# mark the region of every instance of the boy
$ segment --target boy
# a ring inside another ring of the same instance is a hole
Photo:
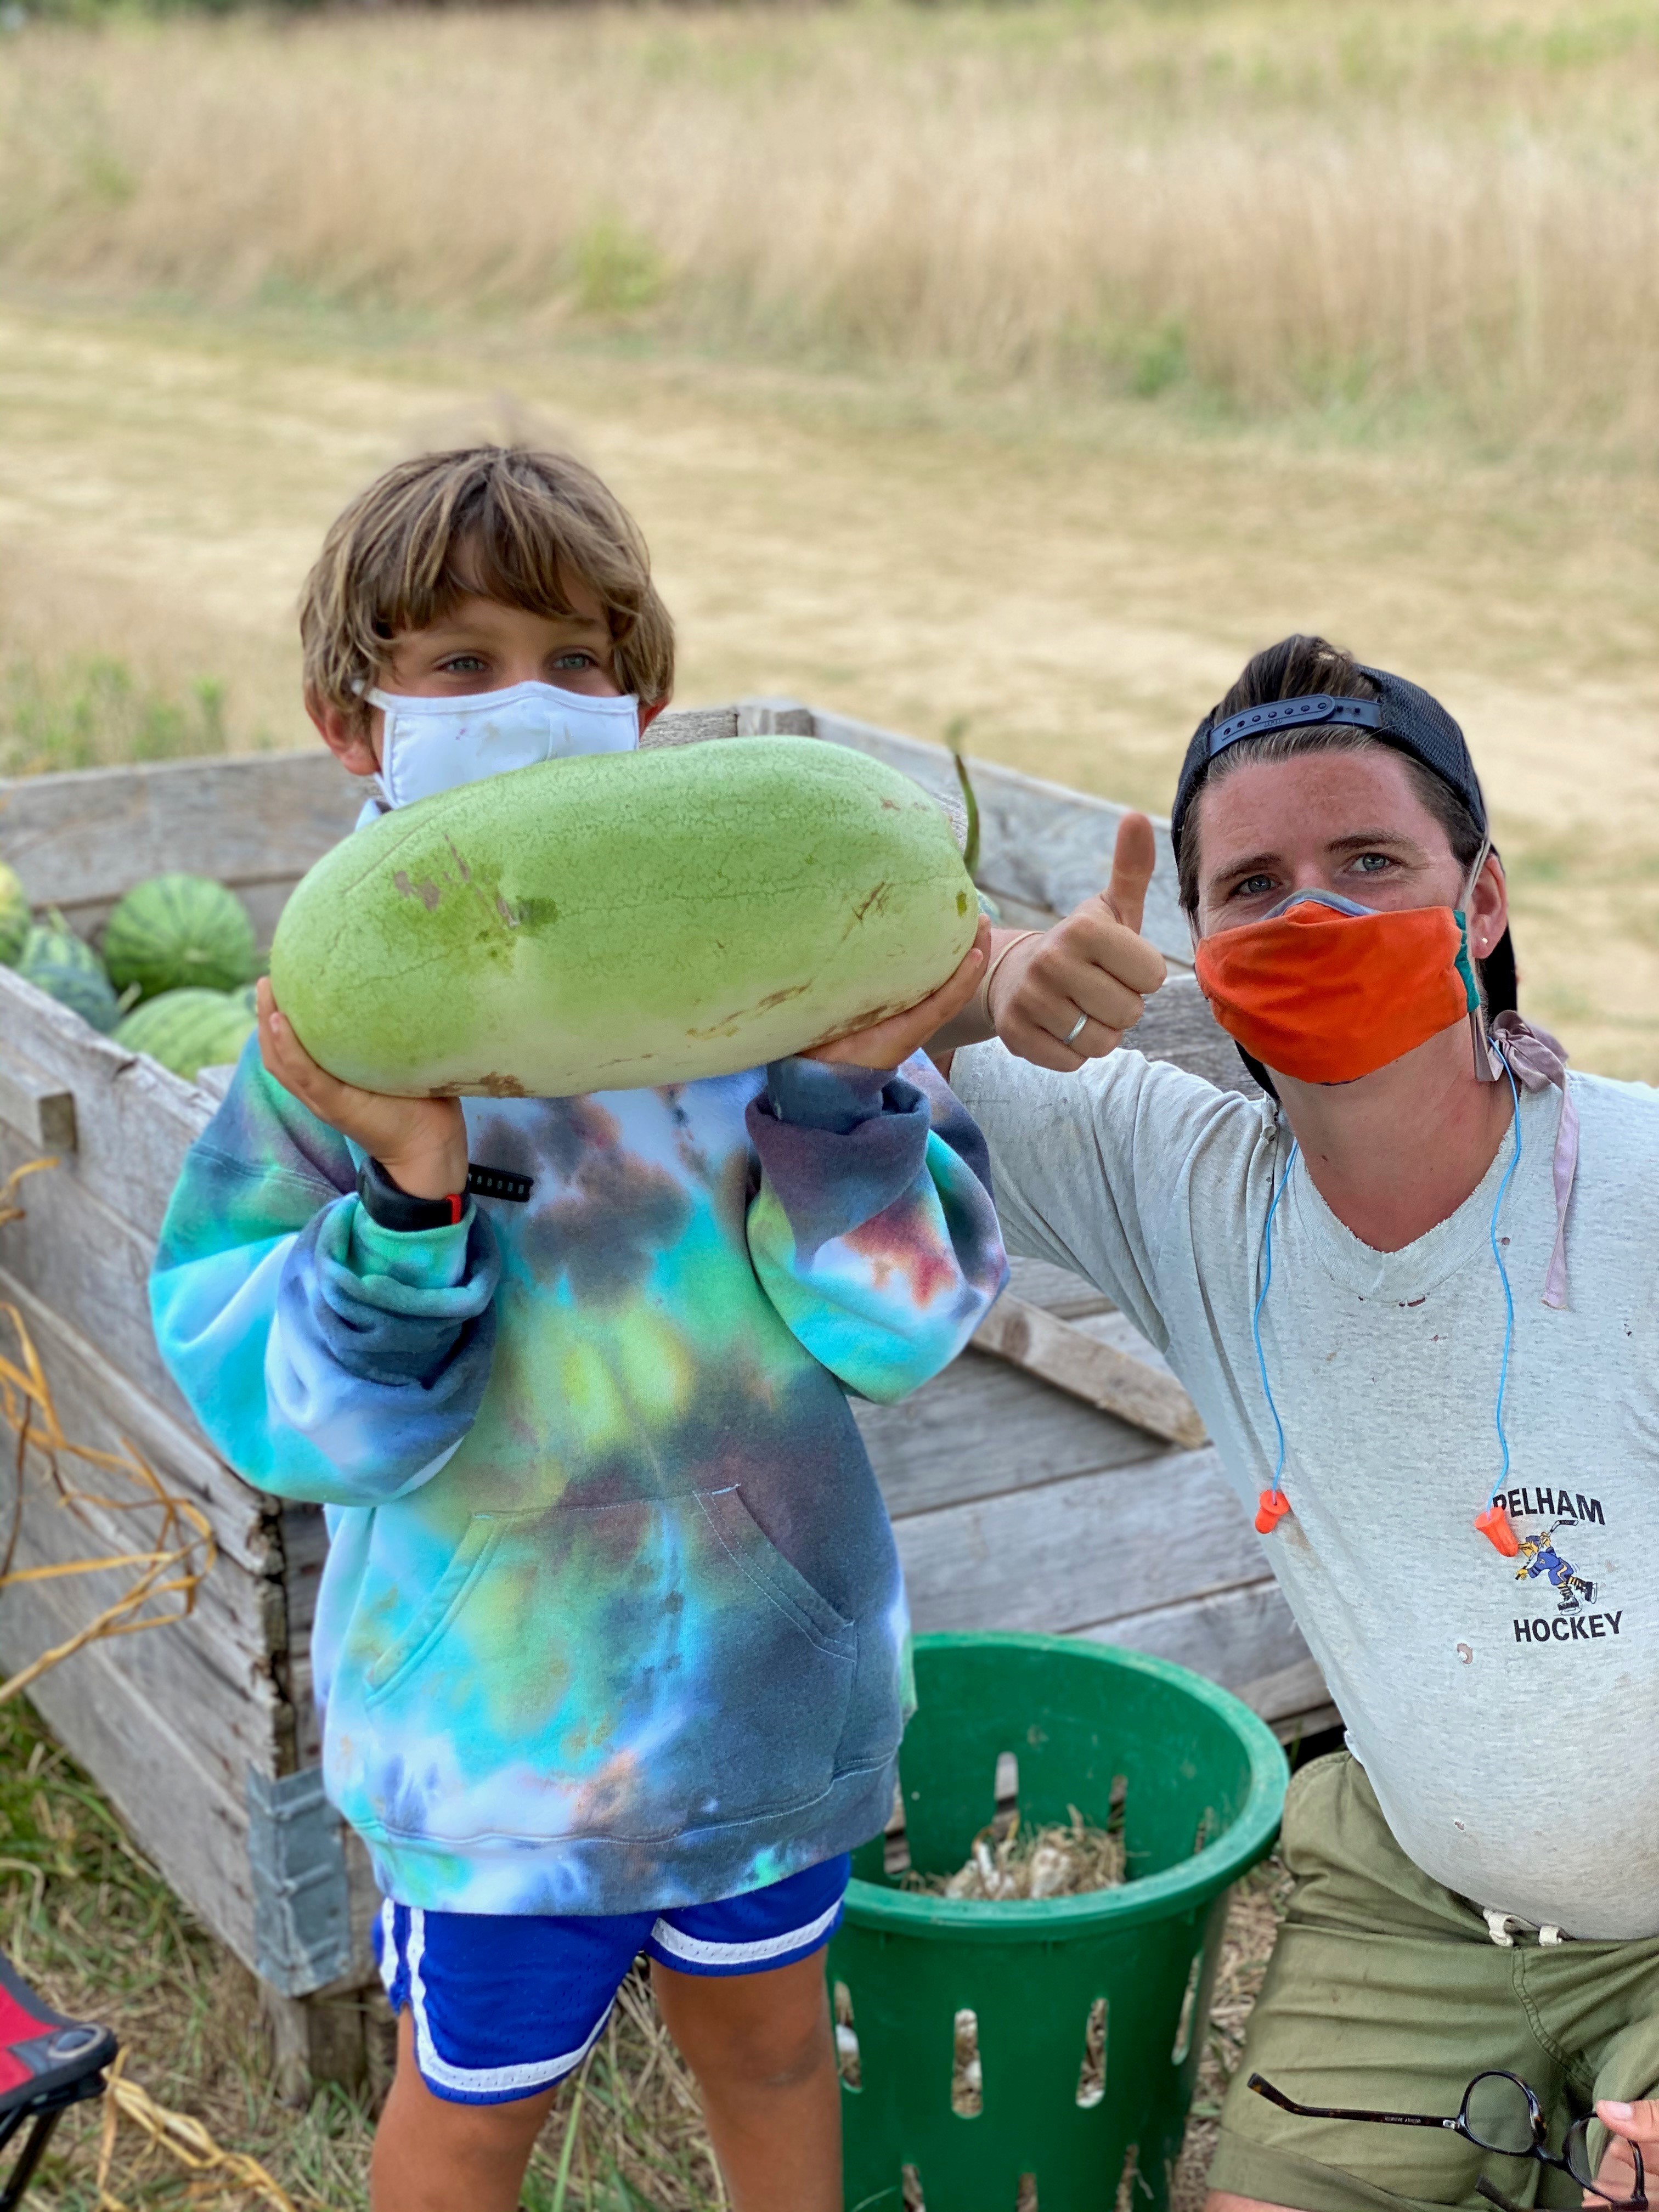
[[[724,1079],[562,1100],[392,1099],[345,1086],[314,1066],[262,984],[259,1037],[185,1170],[165,1225],[152,1293],[159,1341],[205,1429],[251,1482],[329,1506],[331,1538],[314,1640],[329,1792],[368,1844],[384,1896],[378,1948],[399,2027],[399,2063],[373,2160],[375,2212],[508,2212],[557,2081],[581,2063],[635,1954],[647,1950],[664,2015],[702,2085],[710,2131],[739,2212],[833,2212],[839,2207],[838,2091],[819,1954],[836,1922],[850,1849],[884,1824],[902,1724],[905,1605],[891,1534],[844,1394],[896,1399],[952,1358],[996,1295],[1006,1272],[977,1133],[915,1048],[975,988],[979,946],[921,1007],[809,1055]],[[371,485],[334,525],[301,600],[307,707],[324,739],[385,809],[532,761],[629,746],[671,693],[673,639],[636,526],[595,477],[566,458],[489,447],[410,461]]]

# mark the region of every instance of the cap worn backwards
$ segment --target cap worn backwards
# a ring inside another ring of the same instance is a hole
[[[1319,693],[1263,703],[1215,722],[1207,715],[1195,731],[1183,760],[1171,817],[1171,837],[1177,854],[1186,818],[1213,758],[1237,743],[1291,728],[1346,725],[1370,729],[1380,740],[1414,757],[1456,794],[1483,833],[1488,829],[1487,810],[1479,780],[1460,726],[1442,705],[1425,690],[1387,672],[1362,665],[1359,671],[1377,688],[1377,698],[1367,700]]]

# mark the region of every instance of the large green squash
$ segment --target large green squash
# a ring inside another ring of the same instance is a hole
[[[333,850],[297,886],[279,922],[270,966],[274,994],[308,1052],[337,1077],[385,1092],[558,1096],[679,1081],[733,1072],[805,1048],[917,1002],[951,974],[974,939],[979,909],[943,809],[906,776],[855,751],[810,739],[766,737],[540,764],[473,784],[390,814]]]

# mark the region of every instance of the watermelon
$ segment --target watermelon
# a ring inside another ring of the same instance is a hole
[[[561,1096],[723,1075],[799,1051],[915,1004],[951,974],[974,939],[979,911],[945,812],[901,772],[861,754],[817,740],[767,737],[542,763],[465,786],[384,816],[333,849],[297,886],[283,914],[270,956],[273,993],[307,1050],[337,1077],[385,1093]]]
[[[234,1062],[255,1025],[255,1018],[241,991],[223,992],[188,987],[162,994],[139,1005],[121,1021],[113,1036],[116,1044],[145,1054],[187,1080],[193,1081],[202,1066]]]
[[[182,872],[155,876],[139,884],[115,905],[104,932],[103,951],[109,975],[118,990],[136,986],[142,1000],[191,986],[224,992],[247,982],[258,971],[253,923],[243,902],[223,885],[203,877]]]
[[[119,1017],[118,1000],[95,951],[70,928],[61,915],[53,908],[46,923],[31,925],[15,968],[21,977],[75,1011],[94,1028],[106,1033],[113,1029]]]
[[[21,955],[32,922],[30,905],[21,879],[11,866],[0,861],[0,965],[15,966]]]

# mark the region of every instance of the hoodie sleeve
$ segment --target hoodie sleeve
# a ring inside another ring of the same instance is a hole
[[[368,1216],[356,1196],[357,1161],[345,1139],[320,1121],[265,1073],[251,1040],[222,1106],[189,1154],[164,1222],[150,1286],[153,1326],[168,1368],[210,1440],[246,1480],[277,1495],[326,1503],[374,1506],[417,1488],[449,1459],[473,1421],[489,1376],[499,1266],[491,1230],[472,1205],[459,1224],[416,1234],[386,1231]]]
[[[988,1155],[977,1128],[923,1054],[915,1054],[896,1073],[793,1058],[770,1066],[765,1090],[748,1107],[748,1127],[761,1174],[747,1216],[750,1255],[766,1294],[797,1340],[849,1389],[872,1400],[893,1402],[936,1374],[960,1352],[1002,1289],[1008,1273],[991,1192]]]

